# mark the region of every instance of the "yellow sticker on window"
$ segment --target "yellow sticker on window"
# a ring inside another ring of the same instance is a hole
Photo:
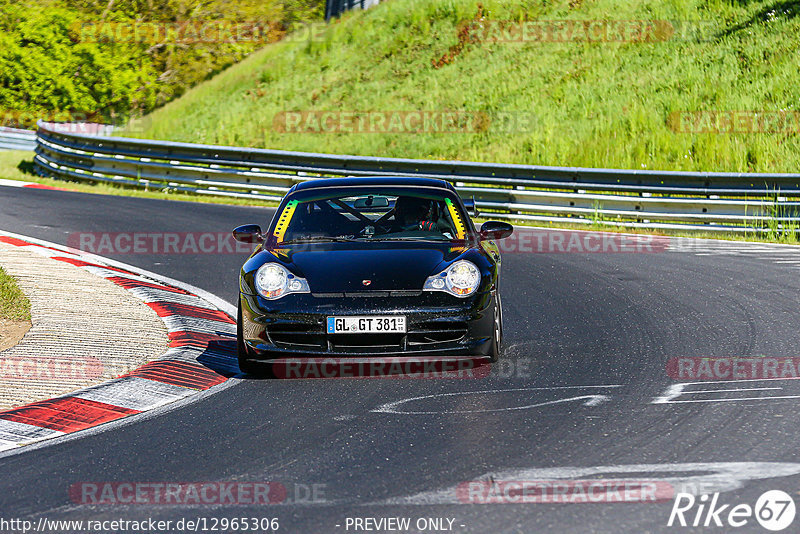
[[[458,239],[465,239],[466,235],[466,229],[464,224],[457,209],[453,203],[449,198],[446,198],[445,201],[452,219],[455,226],[456,235],[455,238]]]
[[[282,242],[285,233],[299,202],[296,200],[292,200],[287,203],[276,224],[273,234],[277,239],[278,243]]]

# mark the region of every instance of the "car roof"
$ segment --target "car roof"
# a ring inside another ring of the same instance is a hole
[[[410,177],[382,177],[358,177],[336,178],[325,178],[308,180],[297,184],[291,188],[295,191],[329,188],[360,186],[408,186],[442,188],[440,189],[454,190],[451,184],[444,180],[430,178]]]

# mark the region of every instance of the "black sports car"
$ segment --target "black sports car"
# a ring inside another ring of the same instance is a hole
[[[258,363],[284,357],[313,356],[482,356],[497,360],[502,337],[502,314],[498,288],[500,253],[493,240],[508,237],[514,228],[505,222],[488,221],[477,232],[460,197],[450,183],[429,178],[379,178],[316,179],[294,185],[283,199],[265,235],[257,224],[237,227],[232,233],[239,242],[262,243],[241,269],[238,327],[239,368],[247,372],[260,371]]]

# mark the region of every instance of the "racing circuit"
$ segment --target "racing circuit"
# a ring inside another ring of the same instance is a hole
[[[394,531],[389,523],[372,523],[366,519],[410,518],[411,529],[422,518],[425,531],[482,532],[585,531],[588,524],[594,532],[668,532],[672,501],[572,504],[467,504],[457,489],[473,481],[494,481],[613,478],[654,482],[685,490],[720,492],[720,502],[753,504],[767,490],[780,489],[796,497],[800,481],[800,459],[794,444],[800,440],[800,382],[788,379],[675,382],[667,367],[674,358],[792,357],[797,355],[800,251],[786,246],[686,239],[681,246],[648,253],[506,253],[503,257],[504,354],[491,375],[478,379],[261,380],[239,375],[230,385],[161,409],[59,440],[0,454],[0,510],[36,522],[39,518],[92,520],[137,519],[181,520],[216,517],[278,518],[282,532]],[[73,232],[226,232],[245,222],[267,225],[271,209],[92,195],[63,191],[2,187],[0,229],[66,245]],[[179,506],[99,505],[75,500],[69,489],[79,483],[200,482],[277,483],[286,494],[273,505],[184,504]],[[196,286],[232,304],[237,300],[237,272],[247,252],[219,254],[108,254],[113,259]],[[752,518],[739,532],[764,532]],[[685,516],[694,521],[696,508]]]

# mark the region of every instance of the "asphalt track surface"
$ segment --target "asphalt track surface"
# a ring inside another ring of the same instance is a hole
[[[776,462],[800,463],[800,398],[723,401],[719,399],[800,395],[798,381],[773,381],[780,390],[736,391],[740,388],[764,387],[764,382],[700,385],[733,391],[682,396],[713,401],[653,404],[674,383],[664,368],[673,357],[796,356],[800,345],[799,273],[789,254],[708,253],[699,248],[691,251],[642,254],[505,254],[501,286],[505,316],[505,364],[483,379],[245,380],[220,392],[152,418],[0,459],[0,517],[6,519],[178,519],[204,517],[278,517],[281,532],[347,532],[347,517],[376,517],[453,518],[452,532],[612,532],[727,531],[731,528],[667,528],[672,502],[569,504],[466,504],[452,501],[449,488],[499,472],[508,480],[547,480],[565,468],[608,466],[604,475],[636,480],[715,473],[715,467],[678,465],[702,463],[765,462],[748,481],[744,465],[730,467],[719,503],[752,505],[765,490],[781,489],[798,499],[800,475],[780,473]],[[267,223],[272,213],[269,209],[187,203],[1,187],[0,192],[0,229],[66,244],[69,232],[160,232],[227,231],[240,223]],[[74,503],[67,492],[73,483],[90,482],[281,482],[293,495],[317,484],[317,501],[273,505],[103,506]],[[179,255],[106,254],[112,258],[194,284],[235,304],[237,272],[244,254]],[[387,403],[426,397],[396,405],[398,411],[430,412],[413,414],[374,411]],[[752,519],[739,532],[766,532]],[[800,517],[786,532],[800,530]],[[525,470],[557,467],[553,472]]]

